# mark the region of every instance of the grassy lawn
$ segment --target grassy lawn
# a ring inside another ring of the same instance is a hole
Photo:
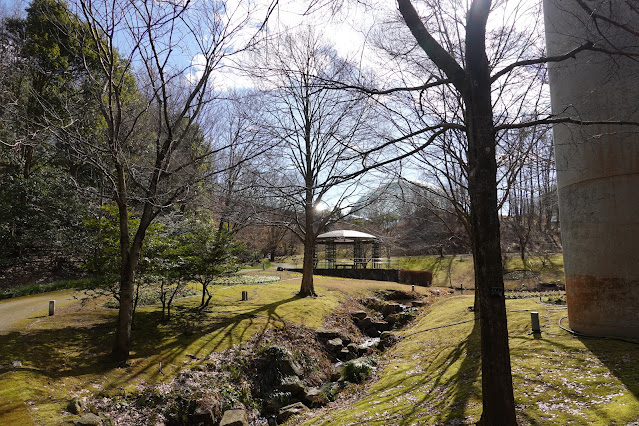
[[[58,424],[66,419],[60,417],[63,410],[72,396],[102,395],[112,397],[136,391],[138,384],[163,382],[184,368],[186,361],[191,366],[214,351],[223,350],[243,342],[271,327],[280,325],[284,321],[313,328],[322,326],[325,319],[347,295],[360,296],[376,289],[408,288],[401,284],[316,277],[316,287],[320,298],[300,298],[296,296],[300,283],[299,274],[278,273],[252,270],[251,275],[281,275],[282,281],[266,285],[239,285],[215,288],[210,311],[202,314],[190,309],[198,305],[199,297],[188,298],[177,303],[170,322],[160,322],[160,307],[139,308],[136,314],[136,329],[132,332],[133,348],[130,362],[125,366],[112,365],[108,356],[112,342],[117,310],[104,308],[105,297],[88,297],[56,310],[54,317],[44,315],[24,321],[18,331],[0,335],[0,424]],[[249,301],[240,302],[242,290],[248,291]],[[10,364],[15,360],[23,364],[16,368]]]
[[[568,424],[583,425],[623,425],[639,419],[639,348],[636,344],[610,340],[575,338],[558,327],[558,320],[567,314],[564,309],[544,311],[547,307],[538,304],[532,299],[507,301],[512,367],[518,418],[522,425]],[[472,303],[472,296],[457,296],[439,301],[414,326],[403,333],[403,340],[386,355],[377,381],[368,387],[359,390],[359,396],[350,401],[339,401],[303,423],[310,425],[351,425],[472,424],[478,420],[481,412],[480,355],[479,328],[468,308]],[[530,313],[524,309],[538,309],[544,329],[540,339],[530,335]],[[435,327],[462,321],[470,322],[439,329]]]
[[[72,419],[61,414],[72,396],[98,395],[114,399],[138,392],[138,385],[165,382],[187,367],[207,362],[206,357],[212,352],[230,348],[285,322],[316,328],[349,296],[361,297],[382,289],[409,289],[406,285],[384,282],[345,279],[317,276],[315,280],[319,298],[298,298],[300,274],[254,270],[249,275],[280,275],[282,281],[265,285],[239,285],[215,288],[210,310],[202,314],[192,309],[200,302],[197,296],[179,301],[170,322],[161,322],[158,306],[141,308],[136,316],[132,357],[126,366],[116,366],[108,360],[117,310],[104,308],[104,298],[85,298],[60,308],[53,317],[42,315],[21,323],[18,331],[0,335],[0,424],[59,424]],[[353,386],[345,398],[306,417],[307,424],[322,425],[358,424],[389,425],[472,423],[479,419],[481,407],[479,327],[468,308],[472,303],[472,295],[442,298],[412,326],[402,332],[403,340],[382,357],[377,380],[368,384]],[[569,424],[622,425],[639,420],[639,349],[636,344],[614,340],[578,339],[559,328],[558,320],[567,314],[564,308],[540,306],[534,299],[507,300],[511,354],[518,415],[521,424]],[[541,339],[530,335],[530,309],[539,310],[543,328]],[[240,302],[241,291],[249,291],[249,302]],[[416,287],[417,291],[429,295],[430,289]],[[22,366],[12,367],[12,361],[21,361]],[[462,324],[439,328],[457,322]]]
[[[427,270],[433,272],[433,286],[458,288],[462,286],[467,289],[474,288],[474,269],[471,255],[448,255],[442,258],[436,255],[431,256],[420,256],[404,257],[396,259],[401,269],[418,270]],[[561,253],[544,256],[531,256],[526,260],[531,263],[525,268],[518,254],[509,254],[505,256],[504,268],[506,273],[505,280],[506,289],[519,290],[522,286],[531,288],[539,282],[564,281],[563,257]],[[531,264],[534,277],[525,277],[509,280],[509,272],[529,269]]]

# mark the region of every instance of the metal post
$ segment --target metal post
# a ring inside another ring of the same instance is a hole
[[[539,320],[539,316],[538,312],[531,312],[531,317],[532,333],[541,333],[540,325]]]
[[[53,316],[55,312],[55,300],[51,300],[50,302],[49,300],[49,316]]]

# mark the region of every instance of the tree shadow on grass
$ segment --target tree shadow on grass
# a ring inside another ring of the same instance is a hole
[[[261,305],[249,310],[242,308],[242,312],[228,312],[213,315],[187,307],[176,307],[173,317],[169,323],[161,323],[160,312],[149,312],[137,318],[138,328],[134,337],[135,357],[146,357],[165,352],[181,354],[187,347],[190,355],[197,359],[201,359],[222,348],[231,347],[249,339],[255,334],[261,337],[268,328],[284,320],[275,312],[278,307],[300,298],[294,296],[287,299],[281,300],[265,305]],[[143,335],[151,328],[157,335],[157,339],[138,339],[138,332]],[[171,356],[164,356],[166,362],[170,362]],[[172,336],[175,340],[171,341]]]
[[[637,398],[639,398],[639,370],[637,367],[639,364],[639,340],[609,339],[579,337],[579,339],[599,360],[602,364],[606,366],[613,375],[622,382],[627,389]]]
[[[562,411],[563,421],[584,424],[590,422],[605,424],[616,424],[615,412],[608,404],[607,397],[615,397],[623,386],[636,397],[639,397],[639,371],[635,368],[639,363],[639,348],[636,344],[611,340],[584,338],[577,339],[567,333],[563,334],[542,333],[541,338],[526,346],[532,340],[530,336],[511,337],[511,357],[513,361],[513,378],[516,390],[531,408],[518,410],[517,414],[523,424],[538,425],[547,424],[550,417],[543,418],[550,413],[539,407],[558,404],[554,411]],[[608,386],[613,382],[606,378],[606,369],[622,383],[613,389]],[[582,412],[587,412],[590,420],[585,419]],[[580,379],[586,379],[582,386],[578,385]]]
[[[151,381],[161,379],[162,375],[177,371],[183,367],[184,355],[192,354],[193,358],[202,361],[212,352],[246,341],[255,333],[262,335],[273,323],[282,320],[275,312],[279,306],[297,300],[296,296],[239,313],[230,312],[223,316],[216,317],[186,308],[177,308],[170,323],[161,323],[161,313],[157,310],[147,310],[136,313],[137,328],[133,333],[133,349],[131,365],[119,366],[110,360],[110,350],[113,339],[117,311],[101,310],[93,313],[86,326],[81,325],[82,311],[75,313],[74,321],[60,322],[60,328],[32,329],[24,333],[16,332],[0,336],[0,364],[12,370],[3,369],[0,373],[26,371],[46,377],[45,382],[61,378],[77,378],[79,387],[88,388],[91,383],[98,383],[106,394],[131,384],[133,379],[141,377]],[[23,365],[15,368],[9,367],[14,360],[20,360]],[[187,330],[184,325],[189,322],[196,323],[197,327]],[[3,375],[5,380],[12,380],[8,375]]]
[[[425,417],[432,416],[430,421],[439,424],[447,424],[466,417],[470,401],[481,392],[479,376],[480,368],[480,339],[479,322],[474,322],[473,329],[466,331],[456,331],[462,333],[468,333],[466,337],[461,339],[454,347],[440,353],[430,364],[410,366],[402,368],[402,364],[388,366],[384,375],[381,379],[384,383],[383,387],[370,392],[365,399],[367,404],[373,403],[372,407],[366,407],[366,411],[374,411],[373,406],[377,404],[388,404],[399,408],[386,410],[393,413],[391,418],[387,418],[388,424],[405,425],[415,424]],[[411,336],[412,339],[427,339],[427,336]],[[406,399],[411,406],[404,410],[405,404]],[[456,333],[451,329],[450,333]]]
[[[411,411],[410,417],[416,414],[418,407],[428,401],[437,401],[446,405],[438,406],[440,413],[446,413],[440,421],[446,424],[457,419],[464,419],[468,404],[472,396],[478,394],[480,387],[481,355],[480,336],[480,321],[474,321],[472,329],[465,340],[461,342],[449,353],[447,357],[443,358],[436,364],[431,365],[431,369],[439,371],[439,375],[432,382],[431,389]],[[449,378],[446,373],[446,369],[451,368],[458,368]],[[402,425],[412,424],[409,420],[402,423]],[[451,367],[460,361],[459,367]],[[441,391],[440,395],[435,394]]]

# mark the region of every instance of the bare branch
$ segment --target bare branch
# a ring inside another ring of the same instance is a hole
[[[586,50],[593,50],[594,45],[595,44],[589,41],[574,49],[566,54],[548,57],[542,57],[534,59],[519,61],[511,64],[494,74],[491,78],[491,84],[501,77],[509,73],[517,67],[556,62],[560,62],[572,58],[574,59],[579,52]]]

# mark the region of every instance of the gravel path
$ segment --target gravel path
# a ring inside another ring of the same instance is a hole
[[[0,301],[0,334],[4,334],[15,331],[19,331],[22,327],[19,327],[24,320],[33,319],[48,315],[48,305],[50,300],[56,300],[55,305],[56,309],[69,304],[76,300],[73,296],[75,292],[74,290],[64,290],[55,292],[17,298]]]

